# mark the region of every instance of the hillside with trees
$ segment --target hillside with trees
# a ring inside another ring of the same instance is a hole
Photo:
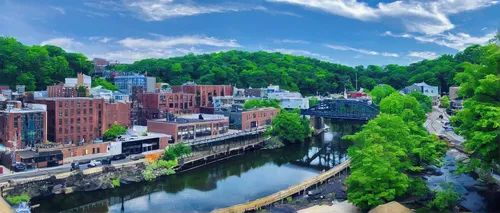
[[[19,42],[15,38],[9,37],[0,37],[0,85],[8,85],[12,88],[18,84],[25,85],[27,91],[40,90],[45,90],[47,85],[53,85],[54,83],[63,82],[66,77],[76,77],[78,73],[83,73],[88,75],[92,74],[93,66],[92,62],[88,60],[86,56],[80,53],[68,53],[59,47],[50,45],[40,46],[26,46]]]

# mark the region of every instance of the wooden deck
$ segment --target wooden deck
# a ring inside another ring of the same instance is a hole
[[[308,180],[297,185],[292,186],[286,189],[263,198],[258,199],[250,202],[233,206],[227,208],[219,209],[212,211],[215,213],[242,213],[247,211],[258,210],[263,207],[268,206],[276,202],[278,202],[288,197],[301,192],[305,192],[306,189],[317,184],[320,184],[326,181],[330,178],[336,175],[345,169],[350,167],[350,159],[315,177]]]

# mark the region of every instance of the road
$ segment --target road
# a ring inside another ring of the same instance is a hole
[[[30,170],[22,172],[18,172],[13,174],[9,174],[1,175],[0,178],[0,182],[4,182],[9,180],[12,179],[17,179],[33,177],[45,175],[52,175],[66,172],[70,172],[71,164],[63,164],[63,165],[52,167],[37,169]],[[127,158],[119,160],[113,161],[112,160],[112,164],[119,164],[128,162],[132,161],[131,159]],[[79,166],[82,171],[83,170],[88,169],[88,164],[83,164]]]
[[[443,127],[445,122],[449,122],[449,120],[450,116],[445,113],[444,110],[437,107],[433,107],[432,112],[428,115],[428,119],[424,124],[424,126],[430,134],[431,133],[438,135],[443,135],[447,137],[456,145],[461,145],[465,140],[462,136],[458,135],[453,131],[446,131]],[[439,115],[443,115],[443,119],[439,119]]]

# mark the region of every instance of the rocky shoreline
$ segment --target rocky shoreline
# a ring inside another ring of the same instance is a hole
[[[309,189],[305,195],[297,195],[290,198],[285,199],[282,204],[276,204],[267,211],[273,212],[286,213],[296,212],[300,210],[305,209],[317,205],[331,205],[335,203],[346,201],[347,199],[346,187],[344,183],[346,179],[349,175],[348,173],[343,173],[331,179],[329,179],[327,183],[320,185],[316,188]]]

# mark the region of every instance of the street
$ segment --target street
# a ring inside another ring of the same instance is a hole
[[[449,121],[450,116],[444,112],[444,110],[439,108],[435,105],[432,109],[432,112],[428,115],[428,119],[424,124],[424,126],[430,134],[431,133],[438,135],[443,135],[447,137],[456,145],[461,145],[465,140],[462,136],[458,135],[453,131],[446,131],[443,127],[444,123]],[[439,115],[443,115],[443,119],[439,119]]]

